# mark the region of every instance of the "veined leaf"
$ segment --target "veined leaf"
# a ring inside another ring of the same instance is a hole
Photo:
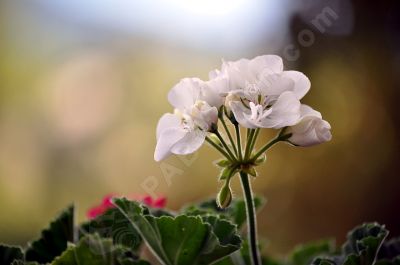
[[[121,258],[121,250],[115,247],[112,242],[112,239],[106,239],[102,238],[97,234],[88,234],[79,241],[77,245],[70,245],[66,251],[64,252],[51,263],[51,265],[122,265],[150,265],[149,263],[141,260],[136,260],[125,258]]]
[[[376,261],[378,253],[388,233],[384,226],[382,226],[376,223],[368,223],[357,227],[349,232],[346,243],[342,246],[343,254],[347,256],[344,263],[346,265],[373,265]]]
[[[0,264],[5,265],[10,265],[14,260],[23,259],[23,252],[21,248],[20,247],[4,245],[0,245]]]
[[[135,202],[130,201],[126,199],[114,199],[114,202],[121,211],[137,230],[146,242],[148,246],[162,263],[166,265],[205,265],[211,264],[235,251],[240,248],[241,241],[240,237],[236,234],[236,227],[227,221],[218,219],[217,217],[210,217],[190,216],[182,215],[175,217],[161,216],[163,217],[156,217],[149,215],[148,209]]]
[[[141,247],[142,240],[139,234],[136,230],[121,212],[116,208],[109,209],[103,214],[88,222],[83,224],[80,228],[80,236],[83,236],[87,234],[93,234],[97,233],[104,238],[113,238],[113,244],[125,246],[131,249],[135,252]]]
[[[41,263],[47,263],[52,261],[56,257],[60,255],[67,247],[68,242],[74,242],[74,208],[75,207],[71,206],[63,212],[52,222],[48,228],[42,231],[40,238],[30,243],[25,253],[25,261],[35,261]]]
[[[335,242],[332,240],[323,240],[321,241],[313,242],[302,245],[297,246],[289,257],[290,264],[295,265],[309,265],[316,257],[330,255],[335,251]]]

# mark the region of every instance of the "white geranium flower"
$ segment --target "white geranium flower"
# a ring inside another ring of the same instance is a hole
[[[168,95],[168,99],[171,105],[178,109],[190,109],[198,100],[206,102],[209,105],[213,107],[220,107],[223,103],[223,98],[220,94],[220,90],[226,87],[227,79],[223,77],[219,77],[208,81],[204,81],[198,78],[186,78],[182,79],[179,83],[172,88]]]
[[[233,112],[237,121],[243,126],[249,128],[280,128],[296,124],[300,118],[300,99],[307,93],[310,88],[310,81],[304,74],[296,71],[283,71],[283,65],[282,60],[279,56],[273,55],[259,56],[251,60],[247,59],[243,59],[233,62],[223,62],[221,70],[215,70],[210,73],[211,80],[225,78],[229,81],[218,87],[220,94],[226,98],[225,103],[228,108]]]
[[[174,114],[168,113],[163,115],[159,121],[157,128],[157,144],[154,156],[155,161],[161,161],[172,154],[178,154],[183,155],[192,153],[199,149],[205,140],[206,134],[211,128],[212,124],[216,124],[218,119],[218,113],[217,106],[222,104],[222,100],[217,93],[214,95],[212,90],[208,89],[208,85],[199,79],[195,78],[186,78],[172,88],[168,96],[169,101],[175,108]],[[210,106],[209,102],[214,105]]]
[[[305,147],[314,145],[329,141],[331,140],[332,136],[330,131],[331,127],[329,123],[322,119],[321,113],[315,110],[308,106],[303,104],[301,107],[301,119],[299,123],[289,128],[284,132],[293,134],[288,140],[292,144]]]

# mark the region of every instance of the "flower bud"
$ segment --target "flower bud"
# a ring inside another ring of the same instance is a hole
[[[290,143],[296,146],[301,146],[305,147],[314,145],[329,141],[331,140],[332,136],[330,131],[331,127],[327,121],[323,120],[321,114],[310,107],[302,104],[301,109],[302,119],[295,125],[287,128],[286,132],[290,137],[286,140]]]
[[[232,200],[232,192],[229,185],[229,181],[227,181],[218,194],[217,199],[217,205],[222,209],[223,209],[227,208],[230,204]]]

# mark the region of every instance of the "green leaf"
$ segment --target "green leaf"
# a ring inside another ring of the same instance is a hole
[[[149,265],[149,263],[141,260],[137,261],[133,260],[134,259],[121,258],[121,249],[115,247],[112,242],[112,239],[107,239],[101,238],[98,234],[94,234],[90,235],[88,234],[79,241],[77,245],[70,245],[66,251],[61,254],[61,256],[56,258],[50,265],[83,265],[81,264],[90,265]]]
[[[310,264],[315,265],[335,265],[342,264],[342,262],[340,258],[338,257],[318,257],[314,259],[314,261]]]
[[[211,225],[212,231],[207,243],[204,244],[207,246],[212,245],[219,242],[219,245],[213,247],[212,252],[208,253],[199,258],[198,264],[210,264],[214,261],[218,260],[230,254],[240,248],[242,241],[240,237],[238,236],[236,227],[226,220],[222,220],[215,216],[210,215],[208,216],[203,216],[202,218],[204,222]]]
[[[313,242],[306,244],[297,246],[289,256],[290,264],[295,265],[307,265],[311,263],[316,257],[331,254],[335,251],[335,244],[333,240],[323,240],[321,241]]]
[[[113,244],[125,246],[136,252],[138,251],[142,243],[142,240],[139,234],[136,230],[121,212],[116,208],[109,209],[103,214],[88,222],[83,224],[80,228],[80,236],[97,233],[104,238],[113,238]]]
[[[342,247],[344,255],[348,256],[343,264],[347,265],[373,265],[376,261],[378,253],[388,233],[384,226],[382,226],[376,223],[368,223],[357,227],[349,232],[346,243]]]
[[[4,265],[8,265],[12,263],[14,260],[23,259],[23,252],[21,248],[16,246],[0,245],[0,264]]]
[[[139,260],[139,257],[134,255],[131,250],[126,248],[122,246],[116,246],[114,245],[115,250],[114,251],[116,258],[116,265],[150,265],[147,261],[141,260]]]
[[[182,215],[175,217],[164,216],[160,217],[155,217],[149,214],[148,209],[139,205],[138,203],[130,201],[126,199],[114,199],[114,202],[121,211],[137,230],[146,242],[148,246],[162,263],[168,265],[200,265],[211,264],[235,251],[240,248],[241,241],[240,237],[236,234],[236,227],[227,221],[219,219],[216,217],[210,217],[190,216]]]
[[[231,255],[216,263],[213,265],[252,265],[249,249],[248,241],[244,240],[242,244],[242,248],[240,250],[233,253]],[[274,259],[268,256],[263,255],[262,254],[261,259],[263,265],[283,265],[286,264],[282,262]],[[261,249],[263,245],[260,245],[259,248],[260,249],[260,253],[262,253]]]
[[[50,223],[50,226],[46,229],[42,231],[40,238],[30,243],[25,253],[25,257],[26,261],[36,261],[40,263],[47,263],[52,261],[56,257],[60,255],[67,247],[68,242],[74,242],[74,207],[70,206],[63,212],[56,219]]]

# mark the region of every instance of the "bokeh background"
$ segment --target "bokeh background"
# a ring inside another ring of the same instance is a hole
[[[79,220],[85,220],[85,210],[107,194],[143,194],[148,192],[168,197],[168,206],[173,209],[206,196],[215,196],[219,186],[216,180],[218,170],[210,164],[219,156],[205,145],[196,155],[184,158],[172,157],[161,163],[154,162],[155,128],[160,115],[171,110],[166,98],[167,91],[183,77],[192,76],[207,78],[208,71],[220,66],[222,58],[230,60],[272,53],[283,56],[287,68],[302,71],[312,80],[312,89],[303,101],[321,111],[332,126],[333,138],[331,142],[312,148],[296,148],[286,145],[276,146],[253,184],[255,190],[268,198],[268,203],[259,216],[259,233],[268,239],[268,252],[279,256],[298,243],[324,237],[336,237],[340,243],[350,228],[364,221],[378,221],[385,224],[395,234],[400,234],[400,168],[399,151],[400,123],[400,9],[396,1],[304,0],[146,0],[85,0],[0,0],[0,242],[23,244],[37,235],[53,216],[72,201],[78,206]],[[264,131],[261,138],[265,142],[274,132]],[[236,197],[242,195],[236,179],[234,185]],[[324,18],[315,25],[315,18],[322,14]]]

